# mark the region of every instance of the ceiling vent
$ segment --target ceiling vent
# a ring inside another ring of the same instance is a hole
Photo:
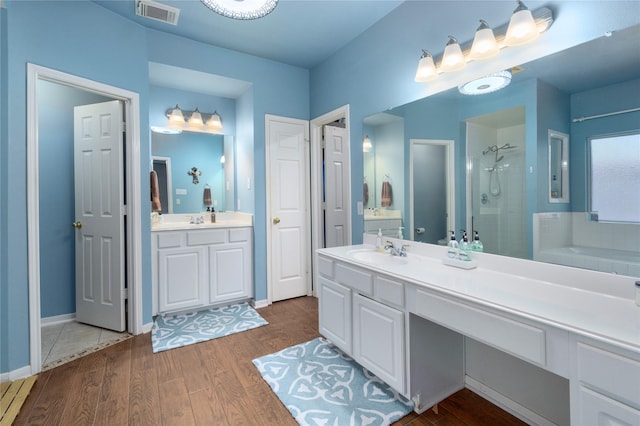
[[[149,0],[137,0],[136,5],[136,14],[140,16],[174,25],[177,25],[180,12],[178,8],[173,7]]]

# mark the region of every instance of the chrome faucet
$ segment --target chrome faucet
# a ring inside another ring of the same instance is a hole
[[[386,241],[386,246],[385,244],[384,249],[389,251],[389,253],[393,256],[407,257],[407,253],[406,249],[409,245],[403,245],[399,248],[394,246],[394,244],[390,241]]]

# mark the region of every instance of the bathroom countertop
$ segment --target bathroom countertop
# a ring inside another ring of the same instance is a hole
[[[375,246],[369,244],[320,249],[316,253],[392,276],[407,282],[464,300],[572,332],[610,344],[640,353],[640,307],[634,303],[635,278],[577,269],[519,259],[511,259],[484,253],[476,254],[477,268],[466,270],[444,265],[442,261],[448,248],[409,241],[394,240],[395,244],[411,243],[406,263],[392,262],[369,262],[356,259],[353,255],[359,251],[372,251]],[[602,292],[597,290],[597,285],[602,285]],[[365,234],[365,242],[372,240]]]
[[[156,223],[152,222],[151,231],[197,230],[202,229],[228,228],[237,227],[253,227],[253,215],[239,212],[224,212],[216,213],[216,223],[210,223],[210,212],[202,212],[204,213],[184,214],[166,214],[161,216],[161,221]],[[190,223],[191,216],[200,216],[201,214],[205,222],[200,224]]]

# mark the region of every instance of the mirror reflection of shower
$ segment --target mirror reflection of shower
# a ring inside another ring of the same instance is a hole
[[[490,146],[482,152],[483,156],[491,153],[495,153],[495,160],[493,165],[484,169],[490,173],[489,182],[489,191],[491,195],[496,196],[500,195],[501,191],[500,178],[498,171],[499,163],[504,159],[504,155],[499,155],[500,150],[504,150],[516,148],[518,147],[510,144],[511,143],[506,143],[505,145],[499,146],[495,144]],[[502,167],[508,167],[509,163],[501,166]],[[487,198],[483,197],[483,201],[486,203]]]
[[[485,252],[516,257],[527,258],[526,236],[525,173],[525,107],[516,107],[468,119],[466,124],[468,176],[467,191],[467,212],[466,229],[479,232],[480,238],[483,242]]]

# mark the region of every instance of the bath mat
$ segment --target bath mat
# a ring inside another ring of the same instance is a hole
[[[264,379],[300,425],[388,425],[408,414],[413,408],[412,402],[397,393],[380,379],[358,364],[339,349],[323,338],[318,338],[311,341],[290,347],[276,353],[252,360]]]
[[[268,324],[247,302],[224,307],[214,308],[197,312],[177,315],[159,315],[154,321],[152,329],[152,344],[154,353],[201,342],[225,336],[255,328]]]

